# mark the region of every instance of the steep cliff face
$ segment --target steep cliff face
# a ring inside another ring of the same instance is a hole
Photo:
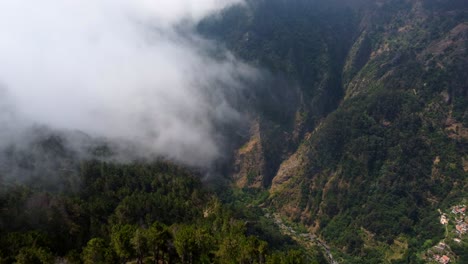
[[[280,0],[266,1],[251,0],[245,6],[231,8],[218,17],[206,20],[200,24],[199,28],[202,33],[223,43],[237,55],[266,72],[266,80],[251,90],[251,114],[256,133],[251,133],[250,138],[246,138],[243,143],[249,146],[258,141],[255,148],[258,154],[237,152],[234,179],[242,179],[240,186],[247,186],[265,188],[269,187],[282,162],[288,159],[297,149],[307,132],[312,131],[321,120],[338,106],[343,94],[342,80],[342,69],[349,49],[357,32],[358,21],[354,12],[349,12],[349,6],[339,4],[340,1],[296,1],[292,2]],[[256,159],[251,156],[262,156],[263,169],[252,173],[245,167],[251,167],[250,163]],[[246,178],[252,179],[255,173],[255,184],[247,184]]]
[[[237,150],[235,156],[234,173],[233,177],[237,187],[243,188],[246,187],[260,188],[264,186],[263,180],[265,177],[265,153],[263,152],[259,125],[257,120],[251,125],[250,138],[241,148]]]
[[[467,134],[468,120],[468,37],[468,4],[462,1],[452,0],[448,1],[392,0],[347,2],[343,1],[289,1],[257,1],[248,11],[236,10],[239,19],[218,23],[219,27],[208,28],[240,56],[287,80],[281,85],[271,85],[256,103],[256,132],[238,152],[236,179],[243,179],[240,187],[267,188],[270,192],[270,204],[284,215],[301,222],[335,246],[345,255],[386,254],[399,247],[400,253],[395,259],[416,261],[416,252],[422,248],[421,241],[436,239],[442,235],[442,227],[435,221],[438,207],[445,207],[466,197],[468,148]],[[252,183],[246,181],[252,163],[262,167],[254,171]],[[377,244],[388,250],[375,250]],[[296,98],[282,101],[277,98]]]
[[[298,151],[282,164],[273,181],[271,200],[284,214],[309,226],[349,254],[363,254],[368,246],[367,232],[391,245],[401,235],[412,236],[422,241],[436,237],[442,232],[433,215],[436,209],[466,197],[468,178],[464,166],[468,149],[466,133],[468,78],[466,70],[468,66],[467,45],[467,5],[460,9],[441,9],[424,1],[383,1],[367,11],[366,20],[361,23],[362,32],[353,45],[343,68],[344,97],[338,109],[326,117],[316,131],[304,140]],[[418,246],[416,242],[407,253],[412,250]]]

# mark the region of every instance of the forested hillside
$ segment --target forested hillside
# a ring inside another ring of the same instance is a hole
[[[259,208],[244,208],[242,203],[234,202],[245,196],[224,191],[220,196],[212,188],[201,183],[200,176],[178,166],[167,162],[116,164],[95,160],[80,163],[75,176],[70,175],[62,177],[75,177],[79,184],[75,190],[65,187],[60,191],[50,191],[45,187],[20,184],[7,184],[3,181],[0,196],[1,205],[0,216],[0,263],[7,263],[101,263],[252,263],[308,263],[315,262],[322,258],[319,250],[306,253],[288,237],[281,235],[272,222],[264,217]]]
[[[442,240],[451,245],[451,262],[466,262],[466,240],[461,244],[445,238],[444,227],[439,221],[439,209],[446,211],[456,204],[466,202],[468,178],[467,156],[468,78],[467,70],[468,20],[468,5],[462,1],[273,1],[251,1],[249,7],[228,10],[219,23],[216,19],[201,27],[207,34],[221,40],[240,56],[269,70],[284,81],[265,84],[254,104],[260,110],[252,119],[251,135],[237,153],[232,176],[238,187],[267,189],[270,193],[270,205],[292,220],[308,226],[310,231],[332,244],[344,263],[379,263],[384,262],[418,263],[434,259],[426,251]]]

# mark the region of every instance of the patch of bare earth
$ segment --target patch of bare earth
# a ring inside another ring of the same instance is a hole
[[[270,189],[271,193],[274,193],[280,190],[291,181],[291,179],[299,173],[303,163],[302,156],[300,149],[299,151],[290,156],[290,157],[281,164],[276,175],[272,181],[272,185]]]
[[[468,128],[464,127],[462,123],[456,121],[456,120],[452,118],[448,118],[446,122],[446,127],[445,129],[447,133],[449,138],[459,140],[463,139],[467,140],[468,138]]]

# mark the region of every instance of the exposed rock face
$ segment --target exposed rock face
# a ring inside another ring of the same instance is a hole
[[[250,135],[250,139],[239,149],[235,155],[235,162],[233,178],[235,179],[236,186],[241,188],[248,187],[259,188],[263,187],[263,183],[265,171],[265,167],[264,154],[261,142],[260,130],[258,121],[254,121],[251,128]]]
[[[269,86],[259,98],[260,112],[252,114],[255,118],[248,141],[236,152],[234,180],[238,187],[265,188],[270,192],[269,203],[283,215],[306,225],[309,229],[329,239],[344,238],[333,245],[351,254],[366,254],[362,242],[369,234],[373,240],[395,245],[399,236],[405,236],[425,227],[431,208],[459,194],[467,186],[468,158],[468,84],[467,79],[468,57],[466,48],[468,43],[467,5],[457,0],[404,0],[364,1],[348,12],[355,12],[349,18],[345,32],[330,34],[333,23],[322,9],[321,20],[315,20],[314,8],[307,10],[308,1],[298,1],[297,13],[283,17],[280,10],[271,8],[276,1],[285,9],[284,2],[271,0],[272,6],[264,7],[269,13],[262,13],[261,19],[269,18],[284,31],[278,32],[271,28],[248,27],[248,46],[244,34],[233,48],[246,58],[272,66],[273,72],[294,80],[297,86],[282,84]],[[275,42],[258,36],[269,35],[287,36]],[[255,8],[248,18],[256,22]],[[237,34],[225,34],[231,42]],[[405,246],[398,258],[410,249]],[[298,25],[306,31],[294,32]],[[302,38],[304,32],[312,32],[306,38]]]
[[[376,8],[366,11],[366,16],[359,25],[362,31],[350,49],[343,70],[345,95],[339,110],[350,104],[357,98],[369,95],[383,90],[400,91],[416,98],[427,108],[417,113],[417,119],[423,120],[422,129],[428,128],[446,136],[453,144],[458,146],[460,154],[466,150],[463,146],[468,139],[468,129],[459,119],[467,115],[466,106],[458,106],[458,119],[452,118],[452,109],[457,108],[453,101],[465,102],[468,92],[466,69],[467,65],[468,23],[456,21],[455,14],[466,14],[466,10],[445,10],[420,1],[405,1],[404,6],[389,12],[383,7],[393,1],[380,1]],[[300,218],[306,223],[312,218],[316,229],[320,223],[320,214],[328,220],[345,212],[347,207],[339,202],[351,199],[348,189],[359,185],[363,193],[382,185],[393,185],[400,180],[397,173],[393,179],[377,179],[377,175],[396,165],[389,161],[371,179],[369,170],[368,150],[355,157],[341,157],[349,160],[354,164],[365,163],[361,171],[356,171],[350,179],[348,165],[339,161],[337,166],[330,164],[315,164],[314,159],[322,153],[316,153],[320,139],[326,131],[309,134],[297,152],[283,162],[272,182],[271,192],[273,201],[280,207],[284,214],[296,219]],[[439,157],[441,150],[431,145],[432,139],[428,131],[420,130],[422,140],[430,144],[428,151],[433,151],[434,169],[429,161],[423,167],[429,172],[423,175],[430,178],[432,173],[432,184],[442,181],[447,183],[452,176],[446,171],[442,172],[444,166],[460,168],[466,173],[468,166],[466,160],[458,156],[455,160],[448,162],[449,157]],[[381,124],[382,134],[391,131],[399,131],[394,127],[401,125],[384,117],[377,121]],[[429,190],[424,196],[433,204],[441,201],[443,197],[440,192],[431,193]],[[359,146],[348,146],[349,149],[365,148],[369,141],[365,141]],[[437,21],[444,21],[446,29],[441,31]],[[411,181],[422,181],[418,179],[401,179],[409,185]],[[294,206],[302,208],[302,210],[293,210]],[[379,143],[380,148],[385,151],[383,145]],[[346,130],[338,133],[347,134]],[[323,122],[327,124],[328,116]],[[463,186],[463,181],[457,183]],[[306,215],[307,210],[312,214]],[[455,182],[460,180],[450,179]]]
[[[299,151],[292,155],[285,161],[281,165],[275,177],[273,178],[272,183],[270,190],[271,193],[275,193],[289,184],[294,177],[299,175],[303,165],[303,160]]]

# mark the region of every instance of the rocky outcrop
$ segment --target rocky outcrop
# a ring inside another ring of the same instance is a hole
[[[272,181],[272,184],[270,189],[270,193],[274,194],[276,192],[280,191],[288,186],[288,185],[293,179],[295,177],[302,175],[303,170],[305,163],[305,158],[304,154],[305,150],[304,148],[299,148],[297,152],[292,155],[280,165],[279,169]]]
[[[241,188],[248,187],[259,188],[263,187],[263,183],[265,172],[265,162],[264,153],[261,141],[259,122],[258,121],[254,121],[251,128],[249,140],[235,153],[235,161],[233,177],[236,186]]]

